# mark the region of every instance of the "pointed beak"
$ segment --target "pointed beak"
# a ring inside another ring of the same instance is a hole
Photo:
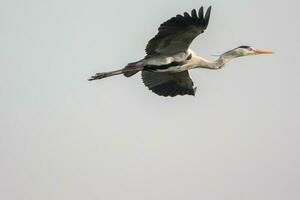
[[[258,54],[273,54],[274,52],[270,50],[254,49],[254,52]]]

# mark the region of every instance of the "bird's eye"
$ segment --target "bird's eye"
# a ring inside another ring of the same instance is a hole
[[[251,47],[247,49],[250,51],[252,51],[255,50]]]

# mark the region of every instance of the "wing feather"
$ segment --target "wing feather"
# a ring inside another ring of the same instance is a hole
[[[181,72],[177,73],[163,72],[158,72],[142,71],[142,75],[143,83],[153,92],[160,96],[164,96],[166,97],[168,96],[173,97],[179,95],[195,95],[195,88],[193,88],[193,82],[189,75],[188,71]]]
[[[171,54],[186,51],[190,45],[193,40],[207,28],[210,16],[211,11],[211,7],[208,8],[204,17],[204,10],[202,6],[198,12],[194,9],[191,11],[191,15],[186,12],[182,15],[176,15],[176,17],[173,17],[160,25],[158,34],[148,42],[148,44],[146,48],[146,52],[148,56],[162,53],[165,54]]]

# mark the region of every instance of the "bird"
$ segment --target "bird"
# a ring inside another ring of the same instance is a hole
[[[194,84],[189,74],[189,70],[199,68],[203,68],[213,70],[217,70],[223,68],[225,64],[234,59],[239,57],[262,54],[271,54],[275,52],[268,50],[257,49],[253,47],[244,45],[230,50],[219,56],[216,60],[212,61],[203,58],[198,55],[191,49],[189,47],[193,40],[207,29],[209,22],[212,7],[210,5],[204,14],[204,7],[202,6],[199,10],[193,9],[190,13],[185,12],[181,15],[179,14],[162,23],[158,28],[158,32],[148,43],[145,50],[147,55],[142,59],[128,64],[123,68],[119,70],[101,73],[97,73],[88,80],[92,81],[122,74],[126,77],[130,77],[141,71],[141,75],[144,85],[150,89],[154,93],[160,96],[167,97],[171,97],[187,95],[195,96],[197,87],[194,87]]]

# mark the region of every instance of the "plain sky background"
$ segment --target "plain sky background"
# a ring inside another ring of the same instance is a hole
[[[0,199],[7,200],[159,200],[267,200],[300,200],[300,68],[299,64],[300,48],[300,27],[299,0],[278,1],[270,0],[183,0],[179,1],[164,0],[130,0],[126,1],[76,0],[1,0],[0,5],[0,157]],[[194,41],[192,48],[203,57],[213,59],[212,54],[219,54],[241,45],[247,45],[275,50],[276,54],[240,58],[229,63],[220,71],[211,71],[203,69],[192,70],[191,75],[198,89],[195,97],[162,98],[152,93],[141,83],[140,74],[129,79],[121,76],[94,82],[87,82],[88,77],[97,72],[119,69],[128,63],[143,58],[145,45],[157,32],[158,25],[169,18],[185,11],[202,6],[213,6],[210,24],[206,32]]]

